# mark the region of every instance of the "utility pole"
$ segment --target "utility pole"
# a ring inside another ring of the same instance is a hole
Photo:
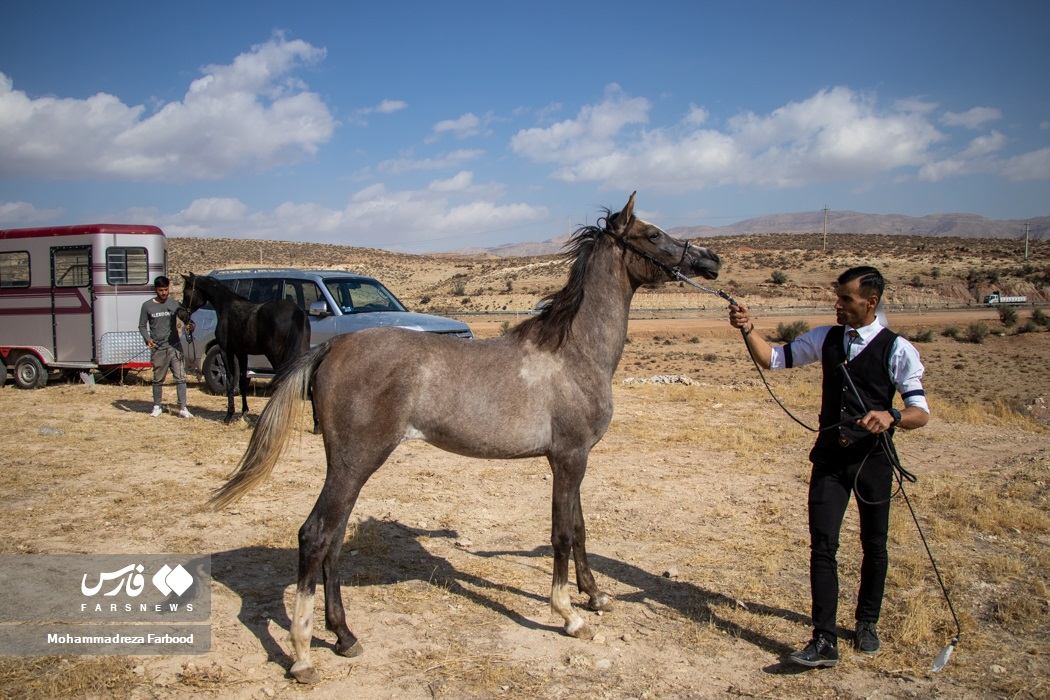
[[[823,210],[824,215],[823,238],[823,249],[826,254],[827,247],[827,221],[828,209],[826,205]]]
[[[1025,246],[1024,253],[1024,260],[1028,260],[1029,242],[1029,236],[1030,222],[1026,222]]]

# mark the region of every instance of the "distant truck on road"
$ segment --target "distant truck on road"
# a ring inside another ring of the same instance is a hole
[[[1003,296],[999,291],[985,296],[984,300],[984,304],[989,306],[1003,304],[1019,304],[1027,302],[1027,296]]]

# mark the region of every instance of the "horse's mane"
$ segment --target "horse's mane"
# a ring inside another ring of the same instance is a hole
[[[602,226],[582,226],[576,229],[565,246],[564,258],[573,260],[568,281],[563,288],[542,298],[548,303],[539,314],[528,319],[511,330],[511,334],[521,340],[531,340],[543,348],[556,349],[562,346],[568,339],[574,319],[583,301],[585,293],[585,275],[595,247],[607,230]],[[610,219],[611,213],[605,209],[605,216],[600,221]]]

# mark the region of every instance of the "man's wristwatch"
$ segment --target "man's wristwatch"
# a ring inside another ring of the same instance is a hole
[[[895,408],[890,408],[889,411],[893,419],[891,427],[896,427],[900,422],[902,417],[900,411]]]

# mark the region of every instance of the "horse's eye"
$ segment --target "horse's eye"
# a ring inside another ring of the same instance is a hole
[[[649,240],[655,241],[659,239],[660,237],[660,232],[658,231],[654,231],[654,232],[650,234],[649,238],[651,239]]]

